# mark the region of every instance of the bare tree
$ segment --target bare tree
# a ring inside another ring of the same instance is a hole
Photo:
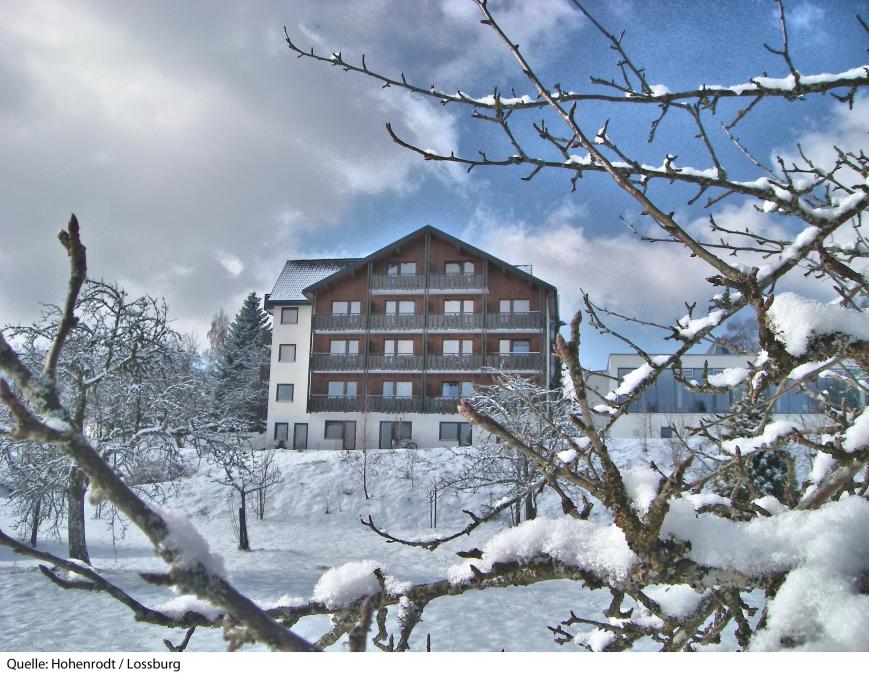
[[[86,277],[86,252],[80,238],[78,221],[73,215],[67,228],[58,236],[70,258],[70,281],[60,320],[50,342],[41,369],[29,366],[0,332],[0,400],[9,410],[15,422],[11,428],[4,427],[15,439],[54,445],[82,472],[95,488],[148,537],[156,552],[168,565],[168,572],[144,575],[149,581],[188,592],[225,609],[228,621],[221,619],[232,642],[239,643],[253,638],[279,650],[312,651],[313,646],[280,624],[238,591],[225,579],[221,560],[208,550],[208,544],[183,517],[147,503],[114,471],[64,405],[57,382],[58,364],[65,344],[80,321],[75,313],[78,297]],[[52,581],[68,589],[104,591],[131,609],[137,618],[169,626],[183,624],[190,626],[205,622],[199,614],[189,614],[177,619],[149,609],[88,567],[27,547],[0,531],[0,542],[19,553],[45,560],[84,577],[82,581],[65,580],[46,567],[41,569]]]
[[[57,355],[57,383],[62,400],[73,409],[73,422],[90,436],[104,457],[129,484],[158,497],[164,483],[184,472],[177,440],[186,416],[182,398],[189,383],[181,375],[183,349],[180,336],[169,328],[165,303],[150,297],[131,298],[118,285],[102,281],[85,281],[75,304],[77,321],[70,329],[63,352]],[[14,452],[16,460],[10,462],[21,488],[16,489],[14,499],[23,499],[18,512],[29,509],[38,524],[45,505],[54,518],[65,512],[70,556],[88,562],[84,498],[89,484],[85,474],[53,448],[22,448]],[[6,327],[5,332],[20,345],[24,361],[32,367],[47,356],[53,336],[64,319],[62,307],[47,305],[40,320],[32,324]],[[56,499],[55,491],[62,486],[67,501],[62,507]]]
[[[207,444],[206,459],[221,469],[224,474],[217,479],[218,483],[230,487],[239,496],[238,523],[238,550],[250,551],[250,545],[247,522],[248,496],[254,495],[257,499],[254,505],[254,510],[259,520],[263,518],[268,491],[282,481],[281,472],[274,463],[274,449],[255,449],[251,444],[251,438],[246,434],[230,431],[213,435]]]

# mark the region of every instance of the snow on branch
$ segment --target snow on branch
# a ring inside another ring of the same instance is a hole
[[[804,355],[810,347],[813,338],[835,335],[842,335],[848,343],[863,342],[863,351],[869,346],[869,318],[863,310],[851,309],[835,304],[823,304],[815,300],[806,298],[791,292],[785,292],[775,296],[767,316],[770,327],[774,330],[776,339],[783,344],[788,353],[797,357]]]

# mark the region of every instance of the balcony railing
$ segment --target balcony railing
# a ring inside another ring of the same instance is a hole
[[[369,396],[366,397],[367,403],[366,402],[367,411],[372,412],[397,413],[422,413],[422,399],[418,397],[401,397]]]
[[[365,329],[366,323],[365,314],[315,314],[313,317],[313,329],[316,331],[361,331]]]
[[[425,410],[427,413],[450,414],[458,414],[457,407],[461,398],[447,398],[439,397],[437,398],[430,398],[426,400],[425,406]]]
[[[433,371],[453,371],[480,370],[483,365],[483,356],[478,354],[470,354],[466,355],[458,354],[446,354],[444,355],[430,355],[427,359],[427,369]]]
[[[428,319],[428,327],[429,331],[450,330],[468,331],[482,329],[483,325],[483,318],[482,314],[470,313],[448,313],[444,314],[429,314]]]
[[[369,354],[368,359],[368,370],[375,370],[404,371],[419,371],[423,369],[423,356],[399,354],[395,355]]]
[[[425,316],[421,314],[372,314],[370,317],[370,331],[388,331],[419,330],[423,329],[425,321]]]
[[[375,275],[371,277],[371,290],[404,291],[425,290],[425,275]]]
[[[543,315],[538,311],[533,312],[519,313],[492,313],[487,315],[486,322],[486,326],[488,330],[509,329],[513,330],[518,329],[541,330],[544,326]]]
[[[500,354],[491,354],[486,356],[485,365],[488,368],[504,371],[541,371],[543,368],[543,360],[540,353],[504,353]]]
[[[311,365],[312,371],[361,371],[364,367],[364,356],[360,354],[344,354],[322,353],[314,353],[312,357],[312,361]]]
[[[424,403],[421,397],[352,396],[348,397],[321,395],[311,395],[308,401],[308,408],[310,412],[352,412],[411,413],[457,414],[457,408],[460,398],[447,398],[439,397],[426,399]]]
[[[485,276],[478,274],[448,274],[434,273],[429,275],[429,288],[433,289],[448,290],[481,289],[485,288]]]
[[[363,410],[364,402],[364,398],[355,396],[346,396],[310,395],[308,402],[308,408],[310,412],[358,412]]]

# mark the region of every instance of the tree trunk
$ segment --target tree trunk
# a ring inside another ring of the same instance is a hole
[[[66,491],[67,501],[67,518],[69,557],[77,559],[90,564],[86,541],[85,514],[85,496],[87,485],[87,479],[84,473],[77,467],[71,467]]]
[[[528,493],[525,499],[525,517],[526,521],[536,518],[536,509],[534,501],[534,497],[532,493]]]
[[[250,551],[246,520],[246,493],[242,492],[241,495],[241,505],[239,509],[239,550]]]
[[[37,498],[34,504],[31,529],[30,542],[31,547],[36,547],[37,543],[38,530],[41,517],[41,498]]]

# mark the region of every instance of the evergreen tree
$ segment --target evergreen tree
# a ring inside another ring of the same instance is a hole
[[[717,478],[714,482],[714,489],[723,496],[746,502],[758,497],[772,495],[784,502],[788,501],[787,484],[789,466],[786,453],[780,450],[763,450],[744,457],[744,476],[739,474],[734,466]],[[756,435],[764,417],[762,411],[747,398],[745,396],[733,405],[730,416],[722,422],[721,440],[738,437],[750,437]],[[746,478],[751,482],[746,484]]]
[[[215,372],[215,400],[218,413],[238,419],[243,429],[260,432],[264,429],[264,420],[268,397],[268,383],[265,373],[269,360],[269,349],[265,342],[265,336],[268,329],[269,316],[260,306],[260,298],[252,291],[247,297],[229,328],[226,338],[219,351]]]

